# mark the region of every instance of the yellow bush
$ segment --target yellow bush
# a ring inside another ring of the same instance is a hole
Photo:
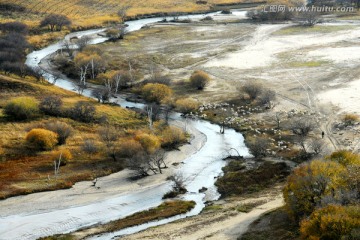
[[[58,135],[55,133],[51,131],[45,129],[35,128],[30,131],[26,136],[26,141],[33,146],[38,149],[43,150],[49,150],[55,147],[55,146],[58,142]]]
[[[119,155],[123,157],[131,157],[140,152],[143,151],[143,147],[142,147],[141,143],[133,139],[124,139],[120,141],[119,148]]]
[[[176,127],[167,127],[161,132],[162,146],[165,147],[170,147],[178,145],[178,144],[186,142],[187,139],[186,136],[185,132],[183,130]]]
[[[352,165],[356,165],[360,166],[360,155],[358,155],[346,150],[340,150],[331,154],[328,158],[329,159],[333,161],[339,162],[341,164],[345,166]]]
[[[6,104],[4,108],[4,113],[9,116],[17,120],[25,120],[30,119],[36,117],[39,112],[38,103],[35,98],[29,97],[21,97],[13,99]]]
[[[360,206],[340,206],[331,205],[317,210],[313,212],[309,218],[302,221],[300,226],[301,238],[306,239],[359,239],[360,217]]]
[[[198,102],[194,99],[190,98],[183,98],[185,99],[180,99],[176,101],[175,105],[176,105],[177,110],[183,113],[187,113],[194,112],[197,110],[199,106]]]
[[[66,165],[68,161],[72,160],[73,157],[71,153],[68,149],[61,149],[63,150],[58,150],[53,152],[52,155],[52,160],[54,160],[58,161],[61,156],[61,166]]]
[[[350,126],[348,125],[353,125],[355,123],[359,121],[359,116],[354,114],[347,114],[343,117],[343,121],[346,125]]]
[[[160,139],[156,136],[152,134],[142,133],[140,133],[135,136],[135,140],[139,142],[145,151],[149,153],[153,153],[160,148],[161,144]]]
[[[305,216],[309,216],[314,210],[316,206],[320,203],[322,198],[331,194],[339,189],[346,189],[348,181],[346,177],[348,173],[346,168],[342,164],[332,161],[315,160],[309,163],[304,164],[295,169],[289,177],[283,191],[284,199],[286,204],[286,208],[290,216],[296,221]]]
[[[145,100],[149,102],[155,102],[160,103],[165,100],[171,97],[172,93],[172,90],[167,86],[163,84],[155,83],[147,83],[142,89],[142,94]]]
[[[209,75],[205,72],[200,70],[195,70],[197,71],[194,71],[190,78],[190,81],[191,85],[199,90],[202,90],[209,84],[210,80],[211,80]]]

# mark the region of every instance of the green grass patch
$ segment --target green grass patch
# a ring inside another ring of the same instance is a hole
[[[330,62],[326,61],[320,60],[318,61],[298,61],[290,62],[287,64],[289,67],[298,68],[304,68],[319,67]]]
[[[136,213],[125,218],[109,222],[109,223],[98,225],[74,232],[70,234],[56,235],[49,237],[41,239],[42,240],[63,240],[84,239],[87,237],[92,236],[103,233],[116,231],[138,225],[144,224],[156,220],[160,220],[188,212],[195,207],[196,203],[193,201],[188,201],[176,200],[174,201],[167,201],[154,208]]]
[[[312,27],[298,26],[293,26],[284,28],[279,30],[272,34],[275,35],[295,35],[299,34],[318,33],[330,33],[339,31],[350,30],[357,28],[358,27],[350,25],[334,26],[316,25]]]
[[[224,208],[220,205],[217,205],[213,204],[215,205],[210,205],[205,207],[203,210],[204,212],[215,211],[219,211],[223,209]]]

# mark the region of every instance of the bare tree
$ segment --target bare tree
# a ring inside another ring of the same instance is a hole
[[[280,129],[280,125],[283,120],[285,115],[284,112],[275,112],[274,117],[273,115],[274,119],[275,123],[276,121],[277,129]]]
[[[318,155],[322,153],[325,149],[326,145],[323,140],[319,139],[311,139],[307,144],[307,148],[311,151],[316,155]]]
[[[85,35],[86,36],[83,36],[76,41],[76,46],[78,47],[79,51],[82,51],[86,46],[90,44],[91,39],[90,37]]]
[[[119,135],[116,129],[115,128],[110,126],[106,126],[101,128],[98,133],[99,133],[100,138],[105,144],[108,150],[109,154],[113,159],[115,161],[117,160],[116,155],[116,143],[119,137]]]
[[[92,139],[85,139],[82,146],[81,147],[82,151],[83,151],[88,154],[93,154],[98,152],[98,149],[95,143]]]
[[[156,167],[160,174],[162,174],[162,170],[163,168],[167,168],[166,164],[164,160],[165,156],[165,154],[164,150],[160,149],[161,150],[158,150],[154,153],[150,155],[151,163]]]
[[[67,52],[69,57],[72,57],[72,49],[73,45],[71,41],[65,40],[62,42],[62,48]]]
[[[261,104],[266,106],[266,108],[271,109],[274,107],[274,102],[276,99],[276,95],[275,91],[270,90],[268,89],[269,90],[264,90],[262,94],[260,95],[259,100]]]
[[[308,117],[302,117],[300,118],[294,119],[290,124],[290,130],[295,134],[301,136],[306,136],[316,127],[316,123],[311,119]]]
[[[63,26],[71,26],[71,22],[66,16],[57,14],[51,14],[47,16],[40,22],[40,27],[43,27],[48,26],[50,31],[56,31],[54,30],[61,31]]]
[[[173,183],[173,190],[180,193],[183,192],[185,193],[187,191],[185,187],[185,182],[186,182],[183,175],[179,173],[177,173],[173,175],[169,177],[168,176],[168,180],[171,180]]]
[[[118,14],[117,12],[118,16],[122,19],[121,20],[122,23],[125,22],[126,17],[127,15],[127,11],[132,7],[127,5],[126,5],[122,7],[121,7],[118,12]]]
[[[250,98],[251,100],[255,100],[261,94],[263,90],[263,86],[260,84],[256,82],[249,82],[251,83],[246,83],[246,84],[242,86],[241,90],[245,92]]]
[[[247,145],[249,149],[251,154],[256,158],[262,157],[266,157],[267,155],[267,150],[270,146],[270,142],[268,139],[262,138],[255,138],[254,140],[249,142]]]
[[[306,26],[311,27],[315,25],[319,22],[319,13],[315,11],[309,11],[305,12],[302,12],[300,16],[300,18],[302,22],[303,25]]]
[[[135,171],[137,175],[143,176],[149,176],[149,171],[151,171],[155,174],[157,173],[155,168],[152,166],[151,161],[148,154],[144,151],[139,151],[141,152],[138,152],[133,156],[129,159],[127,160],[127,164],[128,168]]]

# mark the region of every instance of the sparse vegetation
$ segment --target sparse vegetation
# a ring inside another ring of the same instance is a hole
[[[275,183],[284,179],[288,175],[289,171],[289,167],[287,167],[285,163],[275,163],[265,162],[258,167],[254,169],[249,170],[245,170],[237,164],[231,164],[227,167],[223,168],[224,175],[216,180],[216,186],[218,187],[218,191],[222,194],[222,198],[223,197],[234,195],[240,195],[246,193],[250,193],[259,191],[265,188],[270,186]]]
[[[38,103],[35,98],[27,97],[21,97],[10,100],[5,106],[4,109],[4,113],[15,120],[27,120],[35,118],[38,114],[39,112]]]
[[[197,71],[194,71],[190,78],[190,82],[192,86],[198,90],[202,90],[210,83],[210,79],[211,80],[209,75],[203,71],[199,70],[195,70]]]

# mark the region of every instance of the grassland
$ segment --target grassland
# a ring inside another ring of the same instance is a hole
[[[355,26],[346,25],[332,26],[326,25],[328,26],[322,25],[316,25],[312,27],[298,26],[292,26],[281,29],[273,33],[275,35],[287,35],[306,34],[312,33],[315,34],[319,34],[336,32],[340,31],[349,30],[356,28]]]
[[[62,1],[50,0],[45,1],[39,0],[28,1],[20,0],[10,1],[12,0],[3,0],[0,4],[0,22],[19,21],[28,25],[31,29],[29,38],[29,42],[34,46],[38,48],[42,47],[62,36],[70,30],[76,30],[94,28],[104,26],[111,24],[118,23],[120,19],[117,12],[125,6],[129,6],[127,13],[127,17],[133,17],[141,15],[180,12],[196,12],[209,11],[215,4],[227,4],[247,2],[255,2],[257,1],[235,0],[210,0],[205,4],[196,4],[196,1],[190,0],[173,1],[169,0],[160,0],[162,1],[153,0],[140,2],[135,0],[127,0],[123,1],[111,0],[66,0]],[[49,14],[61,14],[66,16],[72,21],[72,25],[70,29],[66,29],[61,32],[48,32],[38,28],[40,21]],[[6,10],[7,6],[12,6],[11,10]]]
[[[109,159],[103,145],[100,141],[97,131],[100,127],[100,123],[83,123],[67,118],[58,118],[42,115],[31,121],[16,122],[9,119],[3,114],[3,107],[9,99],[22,96],[29,96],[34,97],[39,100],[43,97],[49,95],[61,97],[64,103],[64,108],[69,108],[79,101],[92,102],[96,107],[98,117],[106,115],[110,124],[115,126],[125,134],[127,129],[137,129],[145,126],[145,121],[137,117],[134,112],[114,106],[98,104],[96,101],[80,96],[76,94],[53,86],[47,83],[41,83],[29,78],[23,79],[15,77],[0,75],[0,182],[0,198],[5,198],[10,196],[48,190],[71,187],[76,182],[83,180],[90,180],[98,176],[106,175],[123,169],[123,161],[120,160],[115,162]],[[72,136],[68,138],[66,145],[60,146],[52,151],[35,152],[28,147],[24,139],[28,130],[34,127],[52,121],[60,121],[69,125],[74,129]],[[61,167],[61,174],[55,179],[54,174],[53,151],[67,149],[73,154],[73,159],[64,166]],[[87,154],[80,149],[85,139],[92,139],[99,149],[98,153],[92,154]]]
[[[41,238],[41,240],[67,240],[84,239],[86,236],[99,234],[108,232],[112,232],[153,221],[159,220],[171,217],[176,215],[183,214],[189,211],[195,207],[195,201],[186,201],[176,200],[174,201],[167,201],[154,208],[144,211],[138,212],[125,218],[117,220],[104,224],[92,227],[69,234],[63,235],[58,235],[50,237]]]

